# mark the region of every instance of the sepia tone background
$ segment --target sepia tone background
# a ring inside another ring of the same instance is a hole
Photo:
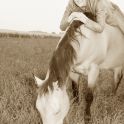
[[[0,5],[0,124],[42,124],[42,119],[41,121],[40,115],[37,110],[35,104],[37,96],[37,88],[34,82],[32,73],[36,74],[40,78],[44,79],[48,68],[48,64],[54,50],[62,34],[59,28],[59,24],[63,13],[67,4],[68,0],[53,0],[52,2],[48,0],[42,1],[44,0],[21,0],[23,1],[15,0],[10,1],[6,0],[0,0],[1,4]],[[113,72],[110,70],[102,70],[98,79],[95,90],[93,103],[91,107],[91,120],[87,123],[96,124],[124,124],[124,81],[123,77],[116,94],[113,93]],[[86,105],[85,100],[86,89],[87,81],[87,77],[82,76],[79,85],[72,89],[72,84],[73,83],[69,82],[67,90],[70,98],[70,104],[71,102],[70,110],[65,120],[65,124],[84,124],[84,118]],[[113,0],[120,6],[123,11],[124,9],[124,5],[122,0]],[[77,96],[73,96],[75,91]]]

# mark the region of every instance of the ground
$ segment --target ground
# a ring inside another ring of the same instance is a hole
[[[39,77],[44,79],[52,53],[55,48],[59,38],[48,37],[42,38],[23,38],[1,37],[0,40],[0,124],[42,124],[40,116],[36,108],[35,103],[37,95],[37,88],[34,82],[33,73]],[[119,86],[116,94],[113,93],[113,73],[111,70],[107,71],[106,70],[102,70],[99,77],[94,93],[94,98],[93,102],[91,106],[91,124],[124,124],[124,80],[123,78]],[[87,77],[81,77],[80,81],[80,85],[78,87],[79,100],[76,102],[75,98],[72,97],[72,88],[68,89],[68,93],[70,94],[71,102],[71,107],[65,122],[69,124],[84,124],[84,119],[85,101],[84,96],[86,91],[85,86],[87,82]]]

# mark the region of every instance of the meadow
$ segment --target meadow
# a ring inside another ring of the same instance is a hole
[[[39,37],[5,37],[1,36],[0,39],[0,124],[42,124],[42,121],[38,112],[35,106],[35,103],[37,95],[37,88],[34,82],[32,73],[33,73],[42,79],[44,79],[49,63],[50,59],[59,39],[60,38],[48,37],[43,38]],[[94,94],[94,99],[91,108],[91,121],[88,123],[95,124],[124,124],[124,78],[121,82],[115,95],[113,92],[113,72],[110,70],[102,70],[100,73],[99,78],[97,82]],[[87,77],[83,76],[79,79],[78,94],[78,103],[75,99],[72,94],[71,82],[68,87],[68,91],[70,98],[71,106],[70,110],[66,119],[65,119],[67,124],[84,124],[84,119],[85,101],[84,97],[86,90],[85,86],[87,83]]]

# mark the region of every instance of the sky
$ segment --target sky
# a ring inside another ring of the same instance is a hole
[[[5,29],[21,31],[37,31],[52,32],[56,32],[56,33],[60,32],[59,25],[66,6],[67,6],[69,0],[0,0],[0,29]],[[124,10],[124,4],[123,0],[110,0],[118,4],[122,10],[123,12]]]

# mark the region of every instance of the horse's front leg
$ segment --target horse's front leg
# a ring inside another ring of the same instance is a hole
[[[88,88],[93,89],[94,89],[97,78],[99,74],[99,68],[97,64],[92,63],[90,66],[90,68],[88,72]]]
[[[99,74],[99,68],[97,64],[92,63],[90,64],[88,60],[84,65],[84,63],[78,66],[76,66],[73,68],[74,72],[86,75],[88,75],[88,87],[91,89],[93,89],[95,85],[95,83]]]
[[[122,69],[122,67],[118,67],[114,69],[114,81],[115,93],[120,83],[123,76]]]
[[[98,65],[97,65],[93,63],[90,65],[90,67],[88,73],[88,87],[87,92],[85,97],[87,105],[86,103],[86,108],[85,112],[86,110],[85,120],[87,121],[88,120],[89,121],[91,117],[91,115],[90,108],[93,101],[93,92],[96,81],[99,74],[99,69]]]

